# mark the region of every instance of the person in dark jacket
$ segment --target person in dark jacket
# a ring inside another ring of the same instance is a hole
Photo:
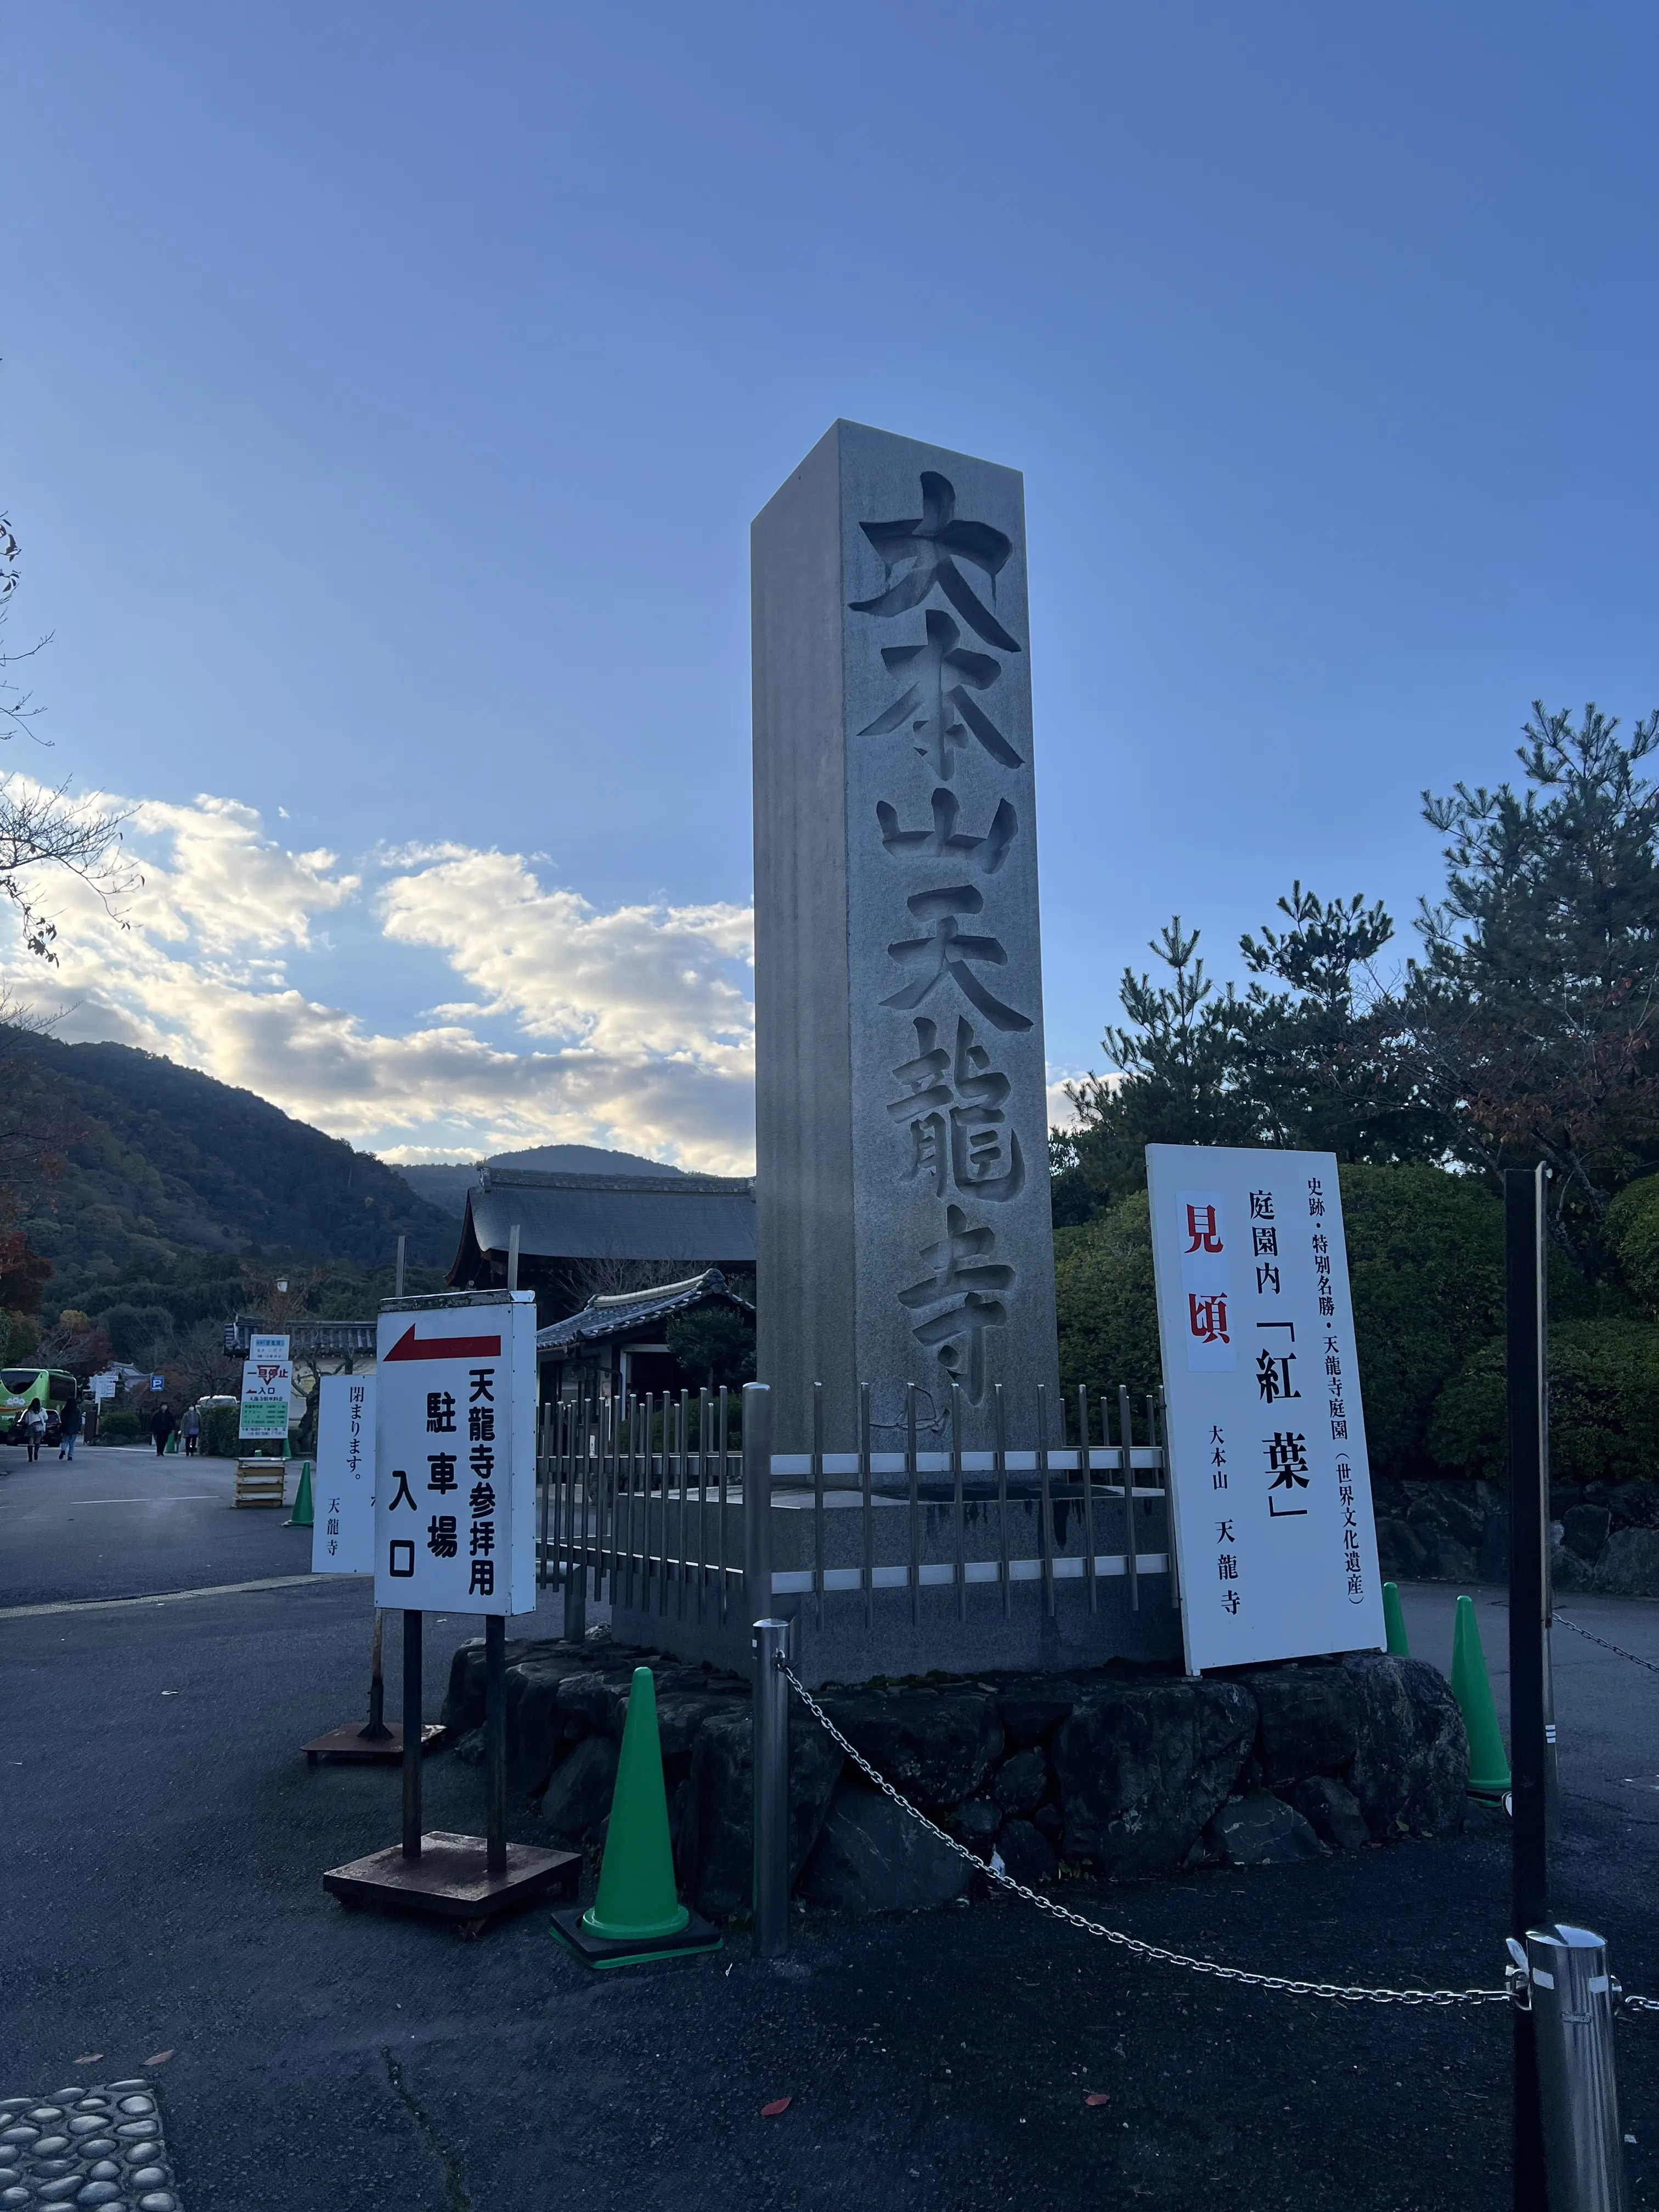
[[[75,1447],[82,1428],[82,1414],[79,1394],[70,1396],[60,1408],[60,1460],[74,1461]]]
[[[174,1417],[169,1407],[164,1401],[152,1417],[149,1428],[158,1456],[164,1454],[170,1437],[176,1425]]]

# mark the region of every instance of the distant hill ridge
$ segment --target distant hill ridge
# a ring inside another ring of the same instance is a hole
[[[0,1087],[9,1150],[15,1159],[44,1147],[61,1164],[61,1172],[15,1177],[24,1186],[21,1218],[33,1247],[54,1262],[49,1304],[76,1303],[82,1287],[165,1262],[173,1251],[257,1258],[279,1264],[330,1261],[366,1269],[390,1266],[398,1235],[406,1236],[411,1263],[447,1268],[457,1247],[453,1221],[381,1161],[288,1115],[264,1099],[160,1056],[116,1043],[73,1043],[7,1030],[0,1056]]]
[[[571,1173],[617,1174],[677,1176],[682,1170],[629,1152],[566,1143],[495,1154],[482,1164],[439,1163],[403,1166],[396,1170],[422,1198],[459,1219],[464,1218],[466,1192],[477,1182],[478,1165]]]
[[[446,1271],[455,1256],[466,1190],[477,1179],[473,1164],[455,1163],[398,1170],[286,1113],[263,1097],[154,1054],[113,1042],[68,1043],[0,1024],[0,1198],[12,1203],[3,1226],[25,1228],[31,1247],[53,1263],[43,1300],[48,1315],[67,1305],[98,1313],[120,1283],[167,1281],[175,1259],[227,1268],[234,1283],[244,1261],[275,1272],[330,1267],[367,1273],[392,1268],[401,1235],[412,1267]],[[544,1170],[677,1176],[678,1170],[625,1153],[562,1144],[501,1154],[493,1164]]]

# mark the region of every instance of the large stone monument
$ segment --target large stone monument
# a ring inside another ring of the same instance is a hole
[[[907,1382],[916,1383],[922,1442],[938,1449],[957,1382],[969,1448],[989,1444],[995,1385],[1004,1384],[1009,1443],[1031,1445],[1038,1382],[1056,1382],[1056,1364],[1022,481],[1015,471],[842,421],[830,429],[754,522],[752,538],[757,984],[759,1377],[772,1386],[776,1449],[799,1451],[810,1443],[811,1384],[823,1383],[830,1447],[849,1447],[859,1382],[872,1383],[878,1449],[898,1440]]]

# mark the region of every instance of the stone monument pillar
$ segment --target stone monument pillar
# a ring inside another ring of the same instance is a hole
[[[859,1382],[872,1384],[878,1449],[892,1449],[902,1433],[904,1383],[917,1383],[925,1445],[939,1449],[954,1379],[963,1389],[964,1443],[990,1442],[994,1385],[1005,1384],[1010,1445],[1033,1443],[1036,1382],[1055,1385],[1057,1355],[1048,1173],[1022,477],[1015,471],[842,421],[830,429],[757,519],[752,530],[759,1374],[773,1389],[775,1448],[799,1451],[810,1442],[811,1384],[824,1383],[829,1447],[851,1448]]]

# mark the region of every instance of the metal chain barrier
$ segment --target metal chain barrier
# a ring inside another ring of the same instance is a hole
[[[1350,2002],[1392,2003],[1417,2007],[1506,2004],[1511,2000],[1510,1989],[1403,1990],[1338,1985],[1258,1973],[1187,1955],[1152,1944],[1077,1913],[990,1866],[910,1804],[848,1741],[781,1656],[775,1662],[790,1686],[840,1749],[884,1795],[951,1851],[991,1881],[1054,1919],[1145,1959],[1240,1985],[1284,1994]],[[1659,2011],[1659,2003],[1638,1999],[1641,2007]]]
[[[1589,1642],[1650,1671],[1659,1673],[1659,1665],[1595,1635],[1558,1611],[1553,1617],[1554,1621]],[[1659,2013],[1659,2001],[1622,1991],[1620,2000],[1626,2010],[1634,2013]]]
[[[1555,1622],[1568,1628],[1579,1636],[1596,1645],[1650,1671],[1659,1674],[1659,1663],[1642,1657],[1594,1634],[1562,1613],[1557,1613],[1553,1616]]]

